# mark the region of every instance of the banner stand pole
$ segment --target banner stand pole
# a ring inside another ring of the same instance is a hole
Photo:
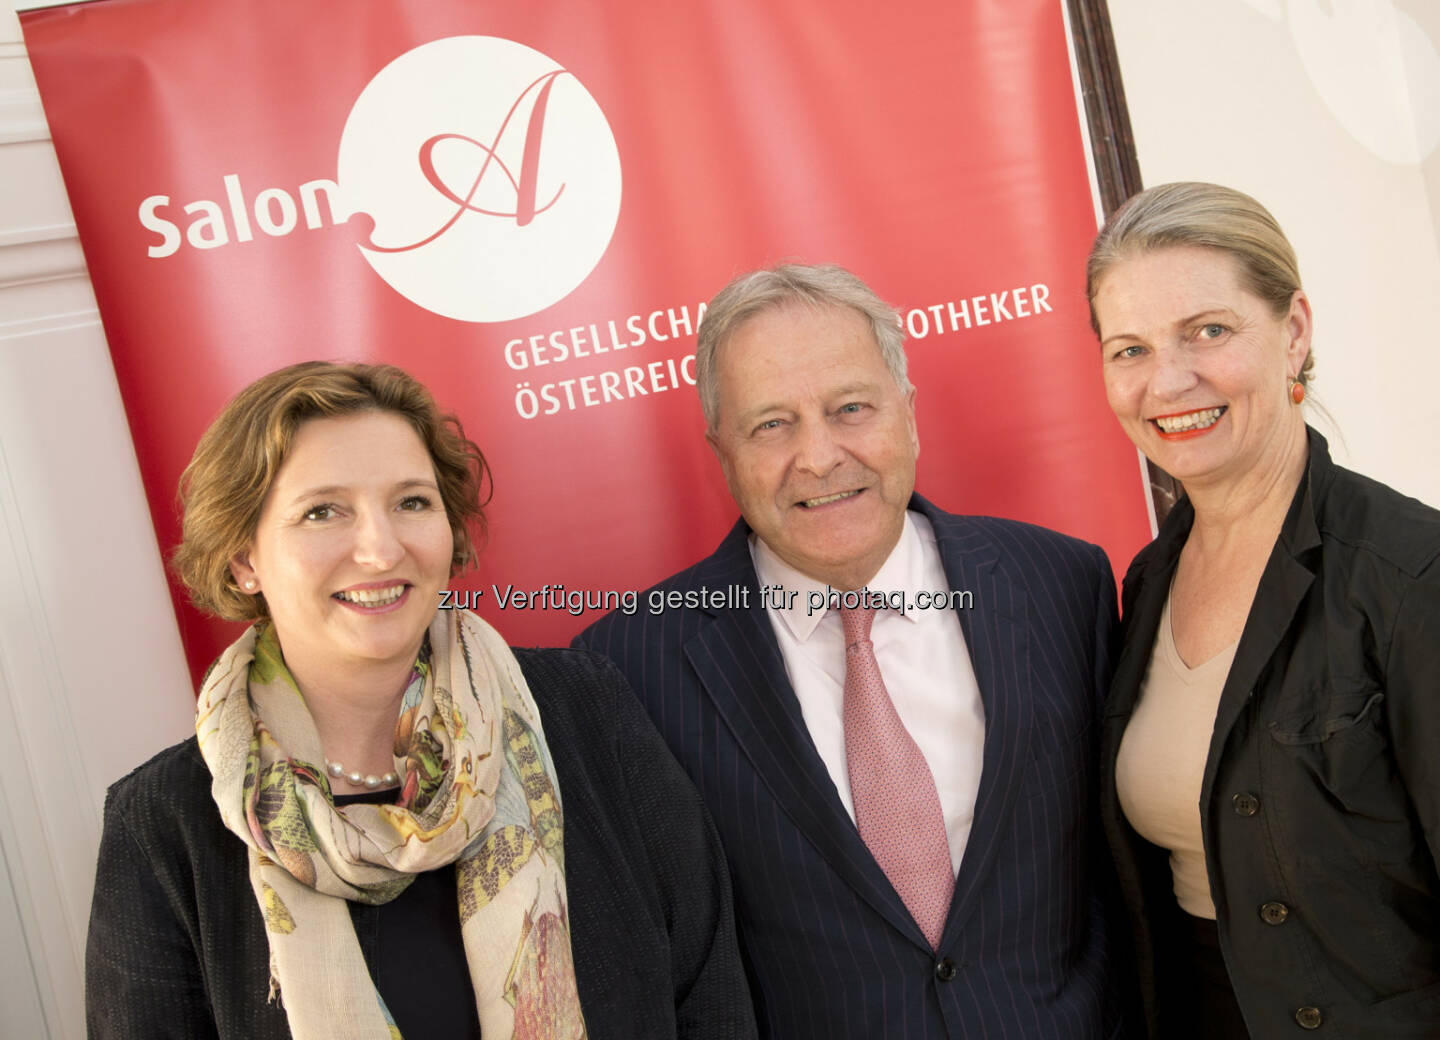
[[[1094,167],[1105,217],[1143,187],[1106,0],[1066,0],[1071,22]],[[1179,482],[1147,458],[1146,465],[1157,525],[1162,523],[1182,492]]]

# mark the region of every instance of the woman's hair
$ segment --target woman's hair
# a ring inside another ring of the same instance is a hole
[[[1302,287],[1295,252],[1274,217],[1255,199],[1234,189],[1203,182],[1176,182],[1149,188],[1131,197],[1111,215],[1097,236],[1088,258],[1086,288],[1092,327],[1100,335],[1094,302],[1100,281],[1114,264],[1154,250],[1182,246],[1205,247],[1225,253],[1237,262],[1243,287],[1267,303],[1277,317],[1288,313],[1294,292]],[[1312,350],[1299,375],[1300,382],[1308,384],[1314,361]]]
[[[910,390],[903,345],[904,335],[897,310],[879,298],[858,276],[836,265],[787,264],[751,272],[731,280],[708,304],[698,332],[696,357],[697,389],[708,431],[715,431],[718,420],[719,394],[716,355],[721,346],[748,320],[760,313],[799,303],[814,308],[847,307],[859,313],[867,321],[886,366],[903,394]]]
[[[183,512],[182,539],[171,560],[197,608],[228,620],[249,620],[268,616],[263,596],[241,594],[229,570],[231,558],[251,547],[265,499],[290,450],[297,430],[307,420],[369,412],[390,412],[406,420],[416,432],[432,460],[437,485],[454,536],[452,575],[473,561],[484,530],[482,491],[488,489],[490,473],[479,448],[465,436],[457,417],[441,412],[430,392],[406,372],[393,366],[309,361],[264,375],[236,395],[202,436],[179,484]]]

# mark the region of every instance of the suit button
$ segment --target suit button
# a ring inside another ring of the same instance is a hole
[[[1295,1021],[1303,1028],[1309,1030],[1319,1029],[1323,1021],[1323,1015],[1318,1007],[1310,1006],[1305,1006],[1298,1009],[1295,1013]]]
[[[1272,926],[1284,923],[1288,917],[1289,909],[1284,903],[1272,901],[1262,904],[1259,911],[1262,921]]]
[[[1258,813],[1260,806],[1259,797],[1247,791],[1233,795],[1232,804],[1235,814],[1246,817],[1253,816]]]
[[[946,957],[937,962],[935,966],[935,976],[939,981],[946,982],[953,980],[957,973],[956,964],[952,958]]]

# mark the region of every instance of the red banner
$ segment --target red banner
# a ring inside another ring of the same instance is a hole
[[[706,300],[737,272],[787,259],[842,263],[904,310],[922,443],[918,489],[948,509],[1023,518],[1101,543],[1120,567],[1150,536],[1136,456],[1107,411],[1085,309],[1082,264],[1095,224],[1059,0],[896,4],[794,0],[490,4],[456,0],[106,0],[22,14],[22,23],[91,272],[161,545],[177,543],[176,482],[199,436],[231,394],[264,372],[306,358],[396,362],[430,386],[486,452],[496,475],[488,547],[463,587],[512,643],[563,643],[584,624],[574,598],[639,589],[710,552],[737,515],[703,435],[693,384],[694,334]],[[176,592],[182,635],[197,674],[234,633],[199,617]]]

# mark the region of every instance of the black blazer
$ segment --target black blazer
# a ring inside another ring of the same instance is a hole
[[[1387,1040],[1440,1036],[1440,639],[1440,513],[1331,462],[1324,438],[1309,431],[1309,465],[1263,574],[1222,693],[1200,794],[1202,831],[1222,950],[1249,1032],[1256,1038],[1302,1035],[1301,1023],[1325,1036]],[[1188,499],[1179,502],[1153,543],[1137,556],[1124,580],[1125,645],[1106,712],[1103,746],[1102,814],[1133,925],[1151,1037],[1161,1040],[1160,1004],[1166,989],[1154,970],[1154,933],[1172,926],[1178,912],[1166,853],[1138,837],[1122,815],[1115,786],[1115,758],[1143,679],[1173,573],[1194,518]]]
[[[1110,669],[1108,649],[1115,618],[1113,574],[1101,549],[1028,524],[945,514],[917,496],[910,504],[932,523],[951,588],[973,592],[973,609],[958,610],[986,712],[984,759],[974,820],[938,955],[929,945],[862,840],[808,734],[767,614],[759,602],[744,522],[739,522],[713,555],[656,587],[662,591],[750,589],[748,607],[611,614],[582,633],[576,643],[603,652],[619,664],[682,765],[694,779],[721,832],[734,882],[737,920],[762,1034],[779,1040],[984,1037],[1041,1040],[1119,1036],[1107,925],[1091,874],[1097,720]]]
[[[536,700],[564,806],[566,878],[576,979],[591,1040],[749,1040],[756,1032],[733,927],[728,879],[717,837],[697,797],[614,668],[598,657],[567,650],[516,650],[516,656]],[[87,1035],[98,1040],[282,1039],[291,1036],[281,1005],[269,1002],[268,942],[249,879],[247,847],[225,828],[210,794],[211,777],[193,737],[155,757],[110,788],[86,954]],[[350,904],[358,938],[373,975],[377,952],[376,907]]]

